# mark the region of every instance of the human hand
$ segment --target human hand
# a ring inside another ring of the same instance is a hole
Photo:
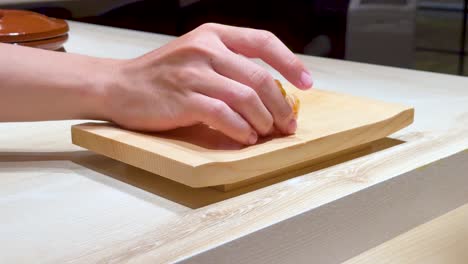
[[[136,59],[116,62],[113,82],[103,91],[104,99],[103,117],[129,129],[148,131],[161,131],[200,123],[204,123],[220,131],[230,137],[244,144],[255,144],[259,135],[268,135],[276,127],[281,133],[290,134],[295,132],[297,125],[291,106],[287,103],[269,72],[247,58],[260,58],[277,70],[294,85],[302,89],[308,89],[313,85],[310,75],[300,60],[277,38],[271,33],[266,31],[213,24],[204,24],[193,31],[154,51]]]

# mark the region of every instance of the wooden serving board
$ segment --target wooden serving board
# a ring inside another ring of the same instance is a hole
[[[158,133],[147,134],[125,130],[108,123],[89,123],[72,126],[72,142],[77,145],[192,187],[226,186],[266,176],[274,176],[275,172],[283,172],[289,168],[296,168],[302,164],[354,148],[387,136],[411,124],[414,117],[414,109],[410,107],[316,89],[307,92],[293,91],[301,99],[301,108],[298,121],[298,130],[294,136],[262,138],[255,146],[244,146],[235,142],[217,131],[202,125]]]

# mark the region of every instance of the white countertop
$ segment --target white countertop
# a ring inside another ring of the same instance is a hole
[[[304,61],[314,76],[315,87],[411,105],[416,109],[415,123],[391,137],[405,143],[355,158],[297,172],[296,177],[226,194],[213,189],[191,189],[143,171],[92,153],[72,145],[70,141],[70,126],[81,121],[73,121],[0,124],[0,257],[0,263],[41,261],[46,262],[150,262],[160,263],[184,260],[195,263],[245,262],[256,263],[335,263],[347,259],[468,202],[468,136],[468,78],[303,56]],[[66,45],[66,51],[102,57],[129,58],[141,55],[170,41],[173,37],[71,22],[70,40]]]

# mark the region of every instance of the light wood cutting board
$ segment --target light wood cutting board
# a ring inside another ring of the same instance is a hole
[[[411,124],[414,117],[414,109],[410,107],[316,89],[307,92],[293,91],[301,99],[301,108],[298,121],[298,129],[295,135],[261,139],[257,145],[251,146],[240,145],[222,134],[203,125],[150,134],[129,131],[107,123],[89,123],[72,126],[72,142],[77,145],[192,187],[200,187],[230,185],[286,170],[311,161],[356,147],[387,136]]]

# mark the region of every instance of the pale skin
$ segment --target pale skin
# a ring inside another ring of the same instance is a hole
[[[90,119],[112,121],[125,128],[144,131],[162,131],[202,123],[207,124],[243,144],[255,144],[259,136],[267,135],[276,129],[285,134],[293,134],[298,126],[291,108],[284,99],[273,78],[267,70],[251,61],[247,58],[260,58],[277,70],[291,83],[302,90],[312,88],[312,80],[309,73],[301,61],[274,35],[266,31],[213,24],[206,24],[158,49],[135,59],[121,60],[96,58],[80,55],[46,51],[0,43],[0,122],[82,119]]]

